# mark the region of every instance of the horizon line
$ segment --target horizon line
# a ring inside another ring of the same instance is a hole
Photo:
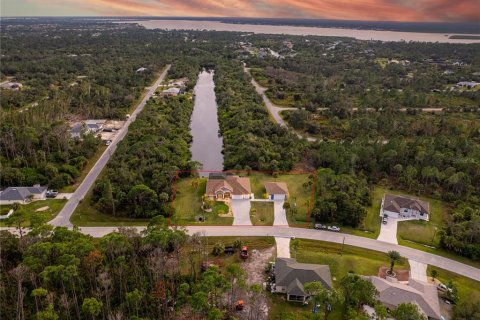
[[[415,23],[422,24],[463,24],[480,25],[480,22],[468,21],[461,22],[459,21],[421,21],[413,20],[409,21],[397,20],[367,20],[345,19],[319,18],[302,18],[280,17],[258,17],[236,16],[172,16],[150,15],[54,15],[50,16],[46,15],[39,15],[11,16],[9,15],[5,16],[0,14],[0,19],[17,19],[28,18],[28,19],[41,18],[118,18],[122,19],[129,18],[158,18],[171,20],[184,19],[203,19],[207,20],[226,19],[272,20],[310,21],[333,21],[356,22],[394,23],[403,24]]]

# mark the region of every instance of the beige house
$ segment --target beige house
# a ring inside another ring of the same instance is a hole
[[[228,175],[223,174],[219,175],[211,176],[210,177],[207,182],[206,189],[206,195],[212,199],[249,199],[253,198],[250,182],[249,178],[245,177],[241,177],[234,175]]]
[[[289,193],[287,185],[287,183],[283,182],[266,182],[265,185],[266,193],[268,194],[268,198],[271,200],[287,200],[288,198]]]

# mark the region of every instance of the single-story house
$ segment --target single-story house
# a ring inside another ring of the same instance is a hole
[[[377,299],[387,308],[392,309],[396,308],[399,304],[406,303],[412,303],[416,304],[420,311],[422,313],[429,319],[441,319],[441,314],[438,293],[435,285],[409,278],[408,284],[400,283],[394,278],[389,278],[385,279],[375,276],[364,277],[365,279],[370,281],[379,292]]]
[[[22,84],[17,82],[13,82],[9,81],[2,84],[1,85],[2,88],[7,89],[13,90],[17,90],[21,89],[23,85]]]
[[[72,138],[78,137],[79,138],[83,132],[85,134],[91,133],[95,133],[100,132],[103,130],[104,124],[107,120],[87,120],[82,122],[76,123],[71,127],[70,133]]]
[[[180,94],[181,90],[180,88],[173,87],[162,91],[160,94],[161,97],[174,97]]]
[[[253,198],[250,182],[249,178],[245,177],[241,177],[234,175],[219,174],[217,175],[210,175],[206,187],[206,195],[213,199],[249,199]]]
[[[391,218],[399,219],[406,218],[415,218],[418,220],[429,220],[429,214],[430,210],[429,203],[418,199],[414,199],[399,195],[385,194],[382,200],[380,212],[381,217],[387,216]]]
[[[16,203],[25,204],[33,200],[45,200],[46,198],[47,187],[43,187],[39,185],[35,185],[31,187],[7,187],[4,191],[0,192],[0,205],[7,205]]]
[[[283,258],[277,257],[275,261],[275,267],[274,271],[275,277],[275,288],[274,292],[279,293],[286,293],[288,301],[306,302],[310,296],[306,293],[303,285],[306,283],[318,281],[327,289],[333,288],[330,270],[328,265],[323,265],[299,263],[295,259],[289,258]]]
[[[287,200],[289,194],[288,190],[287,183],[283,182],[266,182],[265,185],[266,193],[268,194],[268,198],[271,200]]]
[[[480,83],[479,83],[472,81],[462,81],[457,83],[457,87],[465,87],[469,89],[472,89],[480,85]]]

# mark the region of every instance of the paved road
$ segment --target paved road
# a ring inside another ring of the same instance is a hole
[[[298,108],[286,107],[279,107],[272,103],[265,93],[265,91],[268,89],[261,86],[257,83],[252,76],[251,81],[252,85],[255,87],[256,91],[262,98],[266,106],[273,118],[281,127],[289,128],[283,119],[280,114],[283,111],[294,110],[298,110]],[[308,141],[313,142],[318,139],[310,137],[305,137],[300,134],[296,133],[300,139],[306,138]],[[244,71],[251,76],[250,72],[250,68],[244,67]]]
[[[414,260],[418,262],[430,265],[460,274],[475,280],[480,281],[480,269],[443,257],[411,248],[363,237],[345,234],[326,231],[321,231],[313,229],[298,228],[271,226],[188,226],[187,230],[189,234],[200,232],[204,232],[206,236],[269,236],[285,238],[293,237],[337,243],[342,243],[345,238],[345,244],[364,248],[382,252],[387,252],[393,250],[397,251],[405,258]],[[100,237],[116,230],[116,227],[81,227],[82,232],[89,234],[95,237]],[[144,229],[143,227],[135,227],[140,231]]]
[[[137,115],[142,111],[146,104],[166,75],[171,65],[167,65],[167,66],[151,88],[147,88],[149,89],[143,100],[139,104],[121,129],[120,129],[110,145],[105,151],[85,178],[76,190],[58,215],[52,220],[49,223],[54,226],[66,226],[71,227],[70,218],[79,203],[79,201],[83,199],[101,172],[116,149],[117,145],[125,136],[128,131],[129,125],[135,120]]]

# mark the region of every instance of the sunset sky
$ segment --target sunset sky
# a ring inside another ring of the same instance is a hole
[[[1,16],[8,16],[119,16],[196,16],[251,17],[304,18],[315,18],[361,20],[429,21],[466,22],[480,22],[480,0],[1,0]]]

